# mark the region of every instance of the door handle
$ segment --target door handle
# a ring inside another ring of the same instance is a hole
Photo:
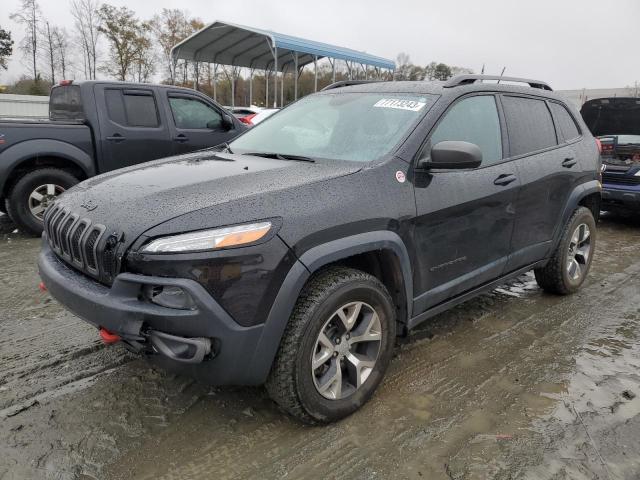
[[[182,143],[188,141],[188,137],[187,136],[183,134],[180,134],[173,138],[174,141]]]
[[[567,157],[569,158],[565,158],[562,163],[562,166],[566,168],[570,168],[574,166],[577,162],[577,160],[573,157]]]
[[[123,135],[116,133],[112,136],[110,136],[106,137],[106,140],[114,142],[119,143],[127,139]]]
[[[518,178],[513,174],[502,174],[496,178],[493,183],[496,185],[505,186],[515,181]]]

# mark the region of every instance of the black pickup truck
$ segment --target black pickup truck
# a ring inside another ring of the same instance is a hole
[[[194,90],[165,85],[138,84],[119,82],[87,81],[81,82],[63,81],[51,90],[49,120],[17,121],[0,121],[0,211],[5,212],[24,231],[38,235],[42,232],[42,220],[44,211],[53,198],[78,182],[98,174],[131,165],[214,146],[226,142],[245,130],[245,126],[208,97]]]

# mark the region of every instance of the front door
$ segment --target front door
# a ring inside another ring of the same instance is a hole
[[[169,93],[169,104],[173,121],[173,150],[175,154],[179,154],[214,146],[229,140],[232,136],[229,130],[223,123],[223,112],[211,104],[196,96],[183,93]]]
[[[95,89],[100,127],[99,147],[102,155],[99,165],[100,173],[172,155],[170,135],[165,121],[158,107],[156,93],[153,88],[128,86],[124,87],[106,87],[97,83]]]
[[[503,273],[510,251],[511,236],[514,224],[516,191],[519,185],[515,164],[503,161],[503,127],[494,95],[483,94],[464,97],[453,104],[437,124],[425,146],[426,150],[441,141],[450,140],[466,141],[480,146],[483,156],[481,167],[468,170],[433,170],[417,174],[415,181],[417,216],[414,227],[415,258],[418,264],[414,269],[415,298],[413,311],[415,315],[471,288],[499,277]]]

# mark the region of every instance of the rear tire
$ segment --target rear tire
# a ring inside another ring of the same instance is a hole
[[[78,179],[66,171],[54,168],[43,168],[26,173],[15,183],[8,196],[6,205],[9,216],[23,232],[37,236],[41,235],[43,228],[42,216],[47,205],[60,193],[78,183]]]
[[[372,275],[350,268],[332,267],[314,276],[304,288],[297,301],[284,334],[266,385],[268,393],[287,413],[306,423],[329,423],[350,415],[370,399],[381,380],[391,359],[395,342],[395,310],[392,299],[383,284]]]
[[[552,257],[544,268],[534,269],[535,278],[539,286],[548,292],[560,295],[566,295],[576,292],[585,280],[591,264],[596,244],[596,224],[592,213],[587,207],[579,207],[573,214],[566,225],[559,243]]]

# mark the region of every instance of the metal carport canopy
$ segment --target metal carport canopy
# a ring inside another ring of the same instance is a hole
[[[172,58],[251,68],[252,69],[284,71],[290,69],[293,64],[300,68],[321,58],[337,59],[385,69],[395,70],[395,63],[391,60],[350,49],[255,28],[219,21],[210,24],[174,46],[172,50]]]

